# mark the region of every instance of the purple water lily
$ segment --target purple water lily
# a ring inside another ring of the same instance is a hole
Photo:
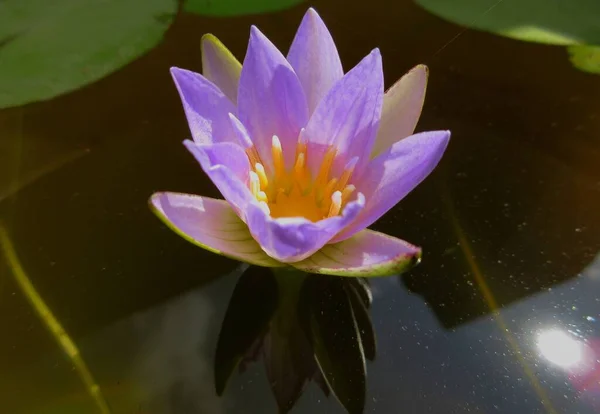
[[[198,196],[166,192],[153,194],[150,206],[164,222],[186,239],[211,251],[245,262],[268,267],[293,266],[303,271],[336,275],[374,276],[397,273],[421,255],[419,248],[399,239],[366,229],[418,185],[437,165],[449,141],[450,131],[430,131],[412,135],[422,109],[427,81],[427,67],[418,64],[385,93],[380,51],[376,48],[345,75],[332,36],[315,10],[309,9],[304,17],[286,58],[256,27],[252,27],[247,52],[242,66],[212,34],[202,38],[203,75],[173,67],[171,72],[181,97],[193,139],[183,142],[227,201]]]

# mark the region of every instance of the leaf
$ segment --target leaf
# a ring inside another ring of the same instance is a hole
[[[286,9],[303,2],[303,0],[184,0],[183,10],[187,12],[215,16],[231,16],[255,14],[279,11]]]
[[[0,108],[21,105],[32,102],[46,100],[77,89],[98,80],[122,67],[152,48],[158,43],[169,26],[177,10],[177,2],[173,0],[83,0],[3,0],[0,4],[0,91]]]
[[[600,1],[596,0],[414,0],[418,4],[433,14],[457,24],[482,30],[525,41],[564,45],[585,43],[592,44],[600,44]]]
[[[269,323],[277,307],[278,297],[276,281],[271,273],[260,267],[250,266],[240,278],[233,291],[220,331],[215,356],[214,369],[216,390],[218,395],[222,395],[228,380],[244,356],[251,348],[253,344],[265,334]]]
[[[376,338],[370,315],[367,306],[354,287],[349,284],[345,284],[346,291],[351,305],[360,336],[365,357],[370,361],[374,361],[376,356]]]
[[[570,55],[570,61],[575,67],[583,71],[596,74],[600,74],[600,47],[596,46],[578,45],[574,45],[567,48]]]
[[[365,405],[366,387],[366,371],[365,358],[354,314],[348,297],[340,279],[336,278],[319,276],[311,276],[306,282],[301,295],[308,309],[308,318],[307,322],[311,341],[318,366],[330,390],[350,414],[362,413]]]

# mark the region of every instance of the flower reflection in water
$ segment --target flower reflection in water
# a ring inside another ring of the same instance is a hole
[[[251,266],[240,278],[232,294],[221,328],[215,354],[214,370],[216,391],[220,395],[224,392],[228,381],[236,370],[243,372],[250,363],[262,361],[280,413],[285,413],[291,410],[302,394],[308,382],[313,381],[318,384],[326,396],[333,395],[349,413],[363,413],[366,394],[366,360],[374,360],[376,351],[375,335],[369,312],[372,296],[368,283],[363,278],[353,278],[318,276],[297,271],[281,270],[274,271],[264,268]]]

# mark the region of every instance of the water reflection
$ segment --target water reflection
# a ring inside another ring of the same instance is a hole
[[[374,360],[376,351],[375,335],[368,310],[372,299],[369,285],[362,279],[344,278],[309,275],[296,271],[280,270],[273,273],[268,269],[252,266],[239,279],[231,297],[221,328],[215,354],[215,384],[218,395],[223,394],[226,384],[236,369],[244,372],[250,363],[263,359],[268,380],[280,413],[285,413],[292,409],[303,393],[308,381],[314,381],[326,396],[333,394],[349,413],[362,413],[365,405],[366,383],[366,359]]]
[[[582,362],[584,346],[582,342],[563,330],[553,328],[539,333],[537,337],[537,346],[542,356],[552,363],[564,369],[570,369],[575,367]]]
[[[587,266],[600,249],[598,142],[600,82],[569,67],[562,49],[512,41],[469,30],[443,48],[460,30],[423,11],[410,1],[376,2],[366,10],[359,1],[318,2],[321,15],[330,17],[344,62],[355,62],[376,42],[386,57],[386,78],[396,78],[415,63],[426,62],[431,69],[428,103],[419,130],[447,124],[456,135],[441,168],[374,227],[422,245],[424,262],[404,277],[371,281],[375,299],[369,309],[378,338],[377,359],[370,364],[365,412],[387,413],[523,413],[547,412],[518,361],[518,354],[492,316],[450,220],[455,217],[514,341],[546,391],[556,413],[600,413],[600,324],[599,303],[600,262]],[[221,324],[240,271],[227,275],[237,264],[197,249],[162,227],[145,207],[148,194],[163,189],[220,196],[184,151],[172,152],[173,142],[189,133],[167,71],[171,65],[200,69],[199,33],[212,32],[222,37],[238,57],[243,57],[249,24],[257,24],[279,44],[289,44],[304,7],[273,15],[242,17],[230,21],[180,14],[163,42],[148,55],[102,81],[61,98],[0,113],[0,210],[28,276],[78,346],[115,414],[262,413],[278,412],[260,354],[260,363],[243,362],[245,373],[232,375],[221,399],[215,395],[213,360]],[[94,407],[76,375],[8,274],[6,263],[0,263],[0,368],[0,411],[8,413],[93,413]],[[584,345],[583,362],[570,369],[560,368],[541,354],[537,335],[548,329],[560,329]],[[305,413],[341,413],[345,409],[310,380],[292,412]],[[455,210],[453,217],[442,196],[447,190]],[[356,21],[369,28],[368,35],[356,30]]]

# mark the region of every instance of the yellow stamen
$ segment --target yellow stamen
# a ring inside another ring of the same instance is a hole
[[[256,172],[252,171],[249,174],[250,185],[250,189],[252,193],[255,197],[257,197],[259,192],[260,192],[260,180]]]
[[[329,209],[328,216],[328,217],[332,217],[338,215],[340,212],[342,204],[342,193],[339,191],[337,191],[332,194],[331,199],[331,205]]]
[[[348,200],[350,196],[354,191],[356,189],[354,185],[348,185],[343,189],[342,194],[342,203],[345,204]]]
[[[300,152],[297,157],[296,162],[294,168],[294,179],[301,193],[305,193],[309,189],[310,185],[310,178],[308,172],[306,168],[306,156],[305,152]]]
[[[295,161],[291,169],[287,170],[281,142],[277,136],[273,134],[271,150],[272,162],[268,164],[273,168],[266,168],[254,146],[247,146],[246,152],[252,167],[249,177],[249,189],[258,202],[261,209],[267,214],[274,218],[287,217],[302,217],[314,222],[339,214],[355,189],[354,185],[348,185],[360,157],[355,157],[347,163],[344,170],[339,177],[331,177],[332,169],[337,153],[337,147],[329,146],[322,155],[322,161],[315,179],[312,179],[307,162],[310,150],[304,137],[302,129],[296,147]]]
[[[251,165],[256,165],[257,163],[261,163],[261,160],[257,150],[256,147],[253,146],[245,150],[246,153],[249,159]]]
[[[307,146],[305,140],[304,133],[304,129],[302,129],[300,133],[299,140],[297,144],[296,151],[296,158],[298,158],[301,153],[302,153],[306,154],[307,150]]]
[[[329,176],[330,170],[334,160],[336,153],[336,148],[332,146],[328,148],[328,150],[324,156],[322,164],[318,175],[315,181],[315,185],[322,185],[326,183]]]
[[[319,202],[323,200],[329,200],[331,197],[335,187],[338,181],[337,178],[333,177],[326,185],[322,195],[322,199],[320,200],[316,200]]]
[[[255,166],[255,171],[258,176],[260,182],[260,186],[262,190],[266,190],[268,187],[268,181],[265,170],[262,164],[260,163],[256,163]]]
[[[259,191],[256,196],[257,200],[263,202],[268,202],[268,198],[266,193],[263,191]]]
[[[357,164],[359,159],[358,157],[353,157],[347,164],[341,178],[340,177],[338,189],[344,189]]]
[[[275,174],[275,182],[283,178],[285,170],[284,165],[283,152],[280,140],[276,135],[273,135],[272,140],[272,152],[273,162]]]

